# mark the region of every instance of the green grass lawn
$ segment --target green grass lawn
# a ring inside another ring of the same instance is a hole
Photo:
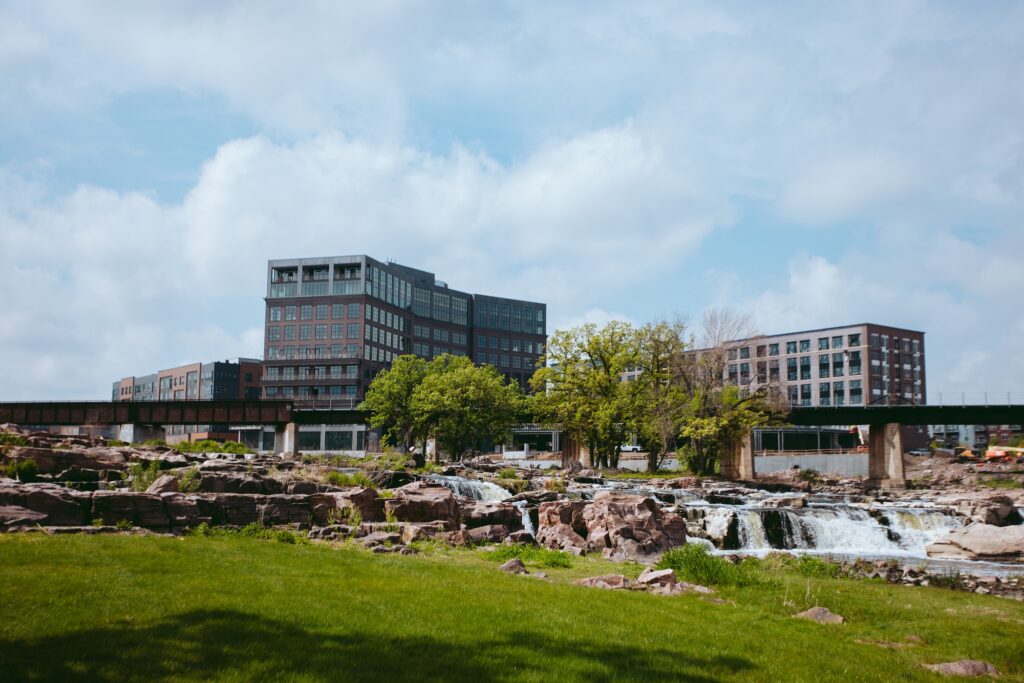
[[[569,568],[545,568],[549,580],[508,575],[496,569],[498,559],[479,551],[438,550],[411,557],[373,555],[355,548],[287,544],[242,537],[198,538],[0,535],[0,680],[119,681],[131,680],[470,681],[524,680],[843,681],[944,680],[922,669],[920,663],[972,658],[993,662],[1007,681],[1024,679],[1024,603],[933,588],[904,588],[876,582],[805,578],[796,574],[774,574],[758,585],[720,589],[723,605],[692,595],[669,597],[570,586],[571,579],[617,570],[635,575],[641,568],[593,559],[576,559]],[[846,625],[825,626],[791,618],[792,614],[815,604],[846,616]]]

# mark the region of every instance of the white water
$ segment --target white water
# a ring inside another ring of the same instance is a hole
[[[482,502],[498,502],[506,500],[512,496],[511,492],[493,483],[455,476],[427,475],[425,479],[438,483],[448,488],[458,495]],[[536,535],[533,524],[528,511],[526,501],[517,501],[513,503],[520,512],[523,528],[532,535]]]
[[[812,550],[819,553],[891,555],[926,558],[925,547],[965,523],[962,519],[934,509],[876,508],[875,513],[886,518],[887,526],[865,509],[843,505],[835,506],[815,506],[801,509],[779,508],[767,509],[744,506],[711,508],[705,518],[705,529],[714,536],[723,536],[735,514],[740,545],[739,550],[755,552],[776,549]],[[766,528],[766,521],[776,528]]]

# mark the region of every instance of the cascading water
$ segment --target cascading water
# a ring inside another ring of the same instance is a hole
[[[506,500],[512,496],[511,492],[493,483],[455,476],[427,475],[425,479],[442,485],[452,490],[455,494],[483,502],[498,502]],[[513,503],[520,512],[523,528],[531,534],[535,534],[534,526],[528,510],[526,501],[517,501]]]
[[[690,517],[701,519],[706,531],[724,549],[756,552],[775,549],[794,550],[811,550],[822,553],[908,556],[925,557],[925,546],[963,524],[963,520],[936,509],[906,508],[863,508],[846,505],[814,505],[804,508],[767,508],[748,506],[696,506]]]

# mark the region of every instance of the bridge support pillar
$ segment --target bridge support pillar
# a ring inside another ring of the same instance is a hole
[[[900,425],[895,423],[887,424],[872,424],[869,428],[869,482],[883,488],[905,488],[905,481],[902,452]]]
[[[287,458],[295,458],[298,454],[298,445],[297,441],[298,433],[297,425],[293,423],[282,424],[275,427],[274,451],[275,455],[281,455]]]
[[[720,464],[720,473],[724,478],[739,480],[754,480],[753,435],[749,432],[738,439],[731,445],[730,450]]]
[[[165,428],[157,426],[129,423],[117,425],[116,439],[129,443],[141,443],[147,440],[166,440]]]

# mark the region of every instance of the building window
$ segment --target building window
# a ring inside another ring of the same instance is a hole
[[[271,307],[269,311],[269,320],[273,322],[277,322],[281,321],[282,317],[282,308],[278,306],[274,307]]]
[[[344,325],[336,323],[331,325],[331,339],[340,339],[344,338]]]
[[[841,349],[843,346],[843,336],[832,336],[832,349]]]
[[[316,304],[316,320],[324,320],[328,319],[328,304]]]
[[[302,305],[300,309],[300,320],[312,320],[313,316],[313,309],[312,305]]]
[[[797,342],[791,341],[786,343],[786,354],[792,354],[797,353]]]
[[[829,337],[824,337],[822,338],[818,338],[818,350],[829,350]]]
[[[830,405],[831,391],[830,383],[826,382],[819,383],[819,405],[826,406]]]
[[[849,399],[851,404],[858,405],[863,402],[862,391],[862,384],[860,380],[851,380],[849,383]]]
[[[768,345],[768,356],[778,356],[780,348],[778,343],[773,343]]]
[[[477,347],[480,349],[487,349],[487,338],[484,334],[477,337]]]
[[[828,354],[820,354],[819,357],[819,378],[828,378],[830,375],[830,369],[829,358]]]
[[[280,341],[281,337],[281,327],[277,326],[272,326],[268,328],[268,341]]]
[[[323,340],[327,339],[327,325],[323,324],[317,324],[315,327],[315,338],[318,340]]]
[[[787,381],[796,381],[798,378],[797,361],[796,357],[788,357],[787,360]]]
[[[841,353],[835,353],[832,358],[833,362],[833,377],[842,377],[844,374],[844,355]]]
[[[750,347],[743,347],[739,349],[739,359],[750,359]]]
[[[810,351],[810,339],[803,339],[805,340],[800,340],[799,345],[799,349],[801,353]]]
[[[811,384],[801,384],[800,387],[800,404],[803,406],[811,406]]]
[[[841,406],[845,404],[845,391],[843,382],[833,382],[833,395],[834,405]]]
[[[299,325],[299,336],[300,340],[310,340],[312,331],[311,325],[305,324],[307,325]]]
[[[798,396],[798,387],[795,385],[791,385],[787,387],[788,400],[791,406],[797,405],[799,399]]]
[[[800,359],[800,378],[804,380],[811,379],[811,356],[802,356]]]
[[[849,354],[849,375],[861,375],[861,351],[851,351]],[[852,388],[852,381],[851,383],[851,390]]]
[[[489,337],[489,348],[492,350],[497,350],[499,346],[500,337],[495,336]]]
[[[756,348],[756,356],[759,358],[765,357],[767,348],[765,345],[758,345]]]
[[[735,348],[730,348],[728,351],[728,360],[733,361],[737,360],[738,356],[738,350]]]
[[[778,360],[770,360],[768,363],[768,370],[769,372],[768,377],[769,381],[778,381],[780,378],[780,366]]]
[[[296,336],[296,331],[294,325],[284,326],[284,340],[289,341],[295,340]]]
[[[501,341],[501,350],[504,351],[509,351],[510,347],[510,340],[507,338],[502,338]]]
[[[848,335],[848,347],[856,347],[861,345],[861,335],[858,333]]]
[[[285,321],[292,321],[296,320],[297,310],[296,306],[292,305],[285,306]]]
[[[359,330],[359,323],[347,323],[347,330],[346,339],[358,339],[360,335]]]

